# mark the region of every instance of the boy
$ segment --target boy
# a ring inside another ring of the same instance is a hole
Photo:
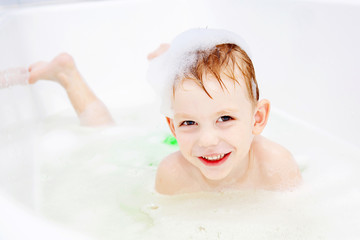
[[[283,147],[259,135],[266,125],[270,109],[270,102],[264,99],[259,102],[259,94],[253,66],[249,57],[243,48],[245,44],[234,34],[224,31],[203,29],[185,32],[169,46],[163,45],[156,51],[148,56],[149,60],[155,58],[150,64],[149,75],[150,81],[163,98],[163,111],[171,131],[177,140],[180,150],[166,157],[159,165],[156,178],[156,189],[159,193],[169,195],[202,191],[218,191],[256,188],[272,190],[286,190],[297,186],[301,181],[300,172],[291,154]],[[67,54],[60,54],[51,63],[39,62],[30,66],[29,83],[34,83],[40,79],[54,80],[64,87],[82,123],[89,126],[115,124],[108,110],[84,82],[71,57]]]
[[[180,150],[166,157],[160,164],[157,171],[156,184],[156,190],[160,193],[169,195],[202,191],[217,191],[256,188],[271,190],[286,190],[297,186],[301,181],[301,177],[298,167],[289,151],[283,147],[259,135],[266,125],[269,116],[270,104],[268,100],[259,100],[259,93],[252,61],[244,50],[237,43],[245,45],[242,39],[230,32],[219,30],[200,29],[187,31],[176,38],[171,45],[169,50],[150,63],[150,80],[163,97],[163,111],[171,131],[178,142]],[[176,66],[163,76],[156,70],[170,68]]]

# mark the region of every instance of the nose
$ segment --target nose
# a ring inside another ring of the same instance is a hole
[[[211,128],[205,128],[201,130],[200,135],[198,139],[198,145],[201,147],[207,147],[216,146],[219,142],[219,138],[216,130]]]

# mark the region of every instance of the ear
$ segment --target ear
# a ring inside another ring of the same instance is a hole
[[[168,117],[166,117],[166,120],[171,131],[174,137],[176,138],[176,136],[174,124],[173,119],[172,119]]]
[[[256,109],[254,115],[254,120],[255,120],[253,129],[252,133],[255,135],[257,135],[261,134],[267,123],[270,111],[270,103],[268,100],[264,99],[260,101],[259,101],[256,107]]]

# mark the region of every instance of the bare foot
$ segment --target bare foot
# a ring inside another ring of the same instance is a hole
[[[168,50],[170,46],[170,44],[166,44],[164,43],[162,44],[155,50],[149,54],[148,53],[147,59],[150,60],[151,60],[159,56]]]
[[[39,80],[49,80],[57,82],[61,84],[66,89],[69,83],[68,80],[77,74],[79,74],[75,65],[74,59],[70,55],[66,53],[62,53],[57,56],[50,62],[45,62],[43,61],[32,64],[29,68],[30,75],[29,78],[29,83],[32,84],[36,83]]]

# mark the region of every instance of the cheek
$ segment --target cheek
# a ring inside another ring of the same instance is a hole
[[[249,145],[249,141],[250,143],[252,139],[252,129],[250,123],[245,123],[247,124],[238,124],[224,130],[223,133],[224,138],[230,143],[234,145],[240,146]]]
[[[193,145],[194,140],[195,138],[194,134],[189,133],[189,132],[186,133],[179,131],[177,133],[177,138],[176,138],[181,152],[186,153],[184,152],[188,153],[190,152]]]

